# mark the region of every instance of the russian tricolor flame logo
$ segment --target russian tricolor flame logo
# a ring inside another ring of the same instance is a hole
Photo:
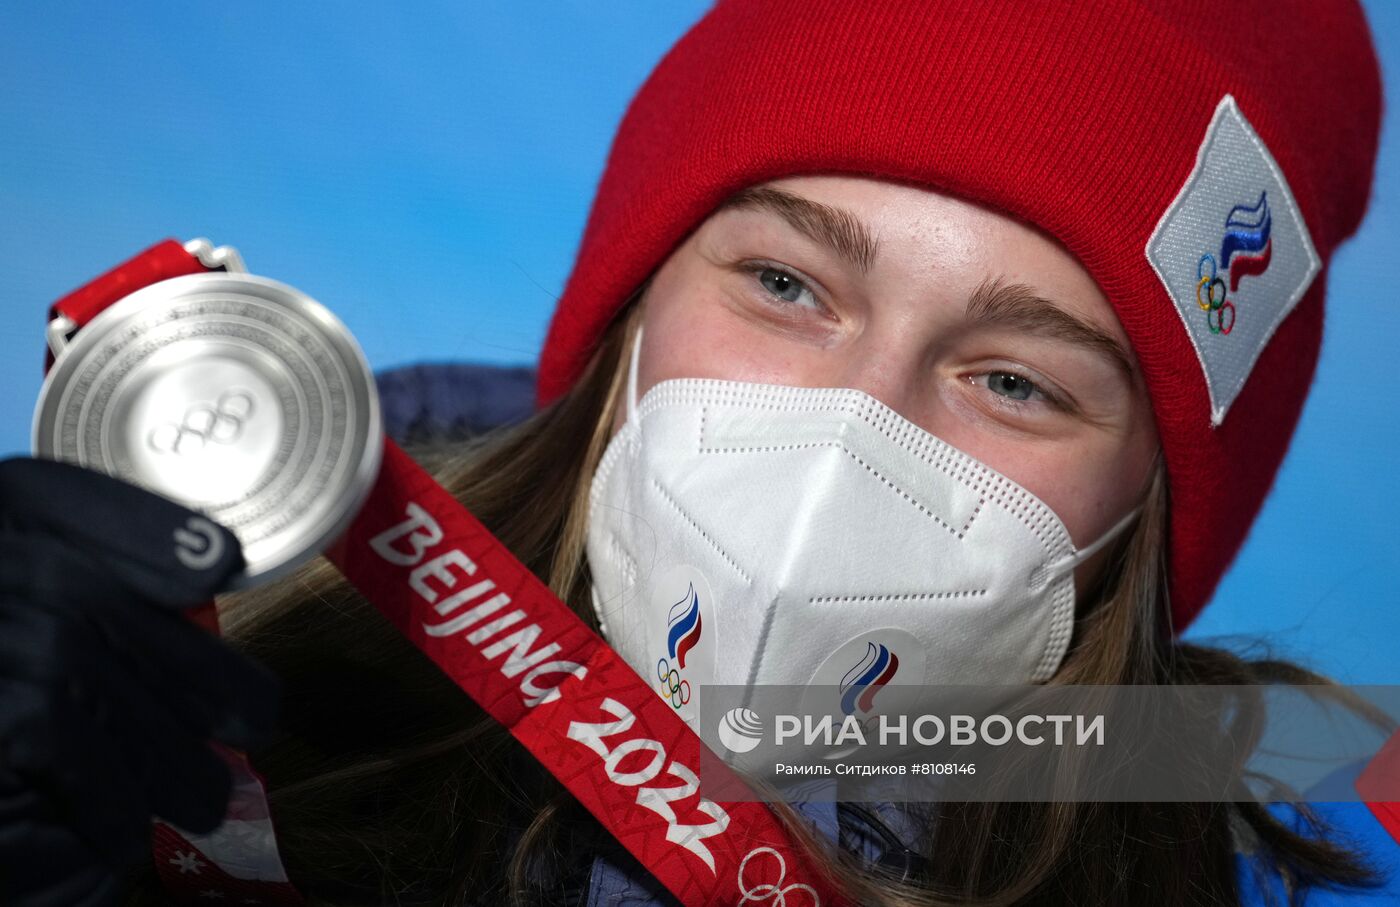
[[[889,682],[898,670],[899,660],[896,654],[883,644],[867,641],[867,650],[861,660],[841,679],[841,707],[844,714],[851,715],[858,709],[863,713],[869,712],[873,706],[875,696],[881,688]]]
[[[678,668],[684,669],[686,665],[686,655],[699,641],[702,631],[702,622],[697,595],[692,584],[683,598],[671,606],[668,615],[667,647],[669,656],[677,662]]]
[[[1268,268],[1271,260],[1271,215],[1266,191],[1262,191],[1259,199],[1253,206],[1235,205],[1227,217],[1220,252],[1220,270],[1229,270],[1229,288],[1232,293],[1236,291],[1242,277],[1262,275]]]

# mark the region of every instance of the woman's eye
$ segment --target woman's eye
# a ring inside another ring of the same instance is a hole
[[[1015,403],[1037,400],[1054,404],[1054,398],[1025,376],[1013,372],[1003,371],[992,371],[973,377],[974,383],[983,384],[993,393]]]
[[[765,290],[787,303],[803,305],[807,307],[818,308],[819,306],[811,290],[801,281],[789,273],[773,267],[756,267],[758,280]],[[804,295],[809,299],[806,303],[799,302]]]

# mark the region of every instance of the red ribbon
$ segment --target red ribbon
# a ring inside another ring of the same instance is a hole
[[[699,795],[700,739],[619,656],[473,516],[391,440],[386,438],[383,465],[367,500],[349,528],[325,553],[344,575],[459,686],[518,739],[684,905],[781,903],[801,907],[844,903],[829,877],[795,846],[776,816],[759,801],[714,802]],[[259,817],[242,820],[246,831],[266,819],[273,867],[264,880],[237,879],[169,825],[157,822],[154,840],[157,868],[170,891],[189,903],[208,903],[210,890],[265,904],[299,904],[302,900],[280,872],[265,807]],[[107,305],[149,283],[203,268],[173,240],[161,243],[57,303],[50,314],[66,314],[82,325]],[[230,755],[240,782],[262,781],[239,754]],[[719,790],[743,783],[725,769],[706,767],[726,777],[706,779]]]

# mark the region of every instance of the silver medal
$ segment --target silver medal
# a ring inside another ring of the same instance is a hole
[[[33,419],[33,455],[66,461],[116,476],[200,511],[231,529],[241,541],[247,566],[231,587],[242,588],[282,576],[321,551],[349,525],[377,476],[383,453],[382,421],[372,371],[349,331],[328,309],[298,290],[268,278],[235,272],[211,272],[167,279],[127,295],[92,319],[60,352],[43,385]]]

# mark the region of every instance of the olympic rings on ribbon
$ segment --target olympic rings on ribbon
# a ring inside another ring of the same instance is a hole
[[[741,862],[738,873],[737,883],[742,896],[739,904],[771,902],[774,907],[799,907],[799,905],[788,905],[787,893],[798,891],[805,892],[810,899],[811,907],[820,907],[821,901],[815,890],[809,885],[795,882],[786,886],[782,885],[786,876],[786,865],[782,854],[770,847],[758,847],[748,853]],[[751,886],[746,883],[745,874],[749,862],[756,856],[762,854],[769,854],[777,860],[778,870],[776,882],[771,883],[763,883]]]
[[[1217,276],[1217,266],[1213,256],[1206,252],[1198,262],[1198,282],[1196,286],[1196,300],[1200,308],[1206,312],[1207,325],[1211,333],[1228,335],[1233,328],[1235,321],[1235,307],[1227,299],[1227,289],[1224,280]],[[1226,308],[1230,314],[1227,324],[1225,316]],[[1202,292],[1203,288],[1206,292],[1203,299]],[[1210,267],[1206,274],[1206,265]],[[1219,295],[1215,295],[1218,287]]]
[[[670,699],[673,708],[679,709],[691,700],[691,689],[688,681],[680,679],[678,670],[671,668],[667,659],[663,657],[657,662],[658,672],[658,678],[664,686],[662,690],[663,694]]]

